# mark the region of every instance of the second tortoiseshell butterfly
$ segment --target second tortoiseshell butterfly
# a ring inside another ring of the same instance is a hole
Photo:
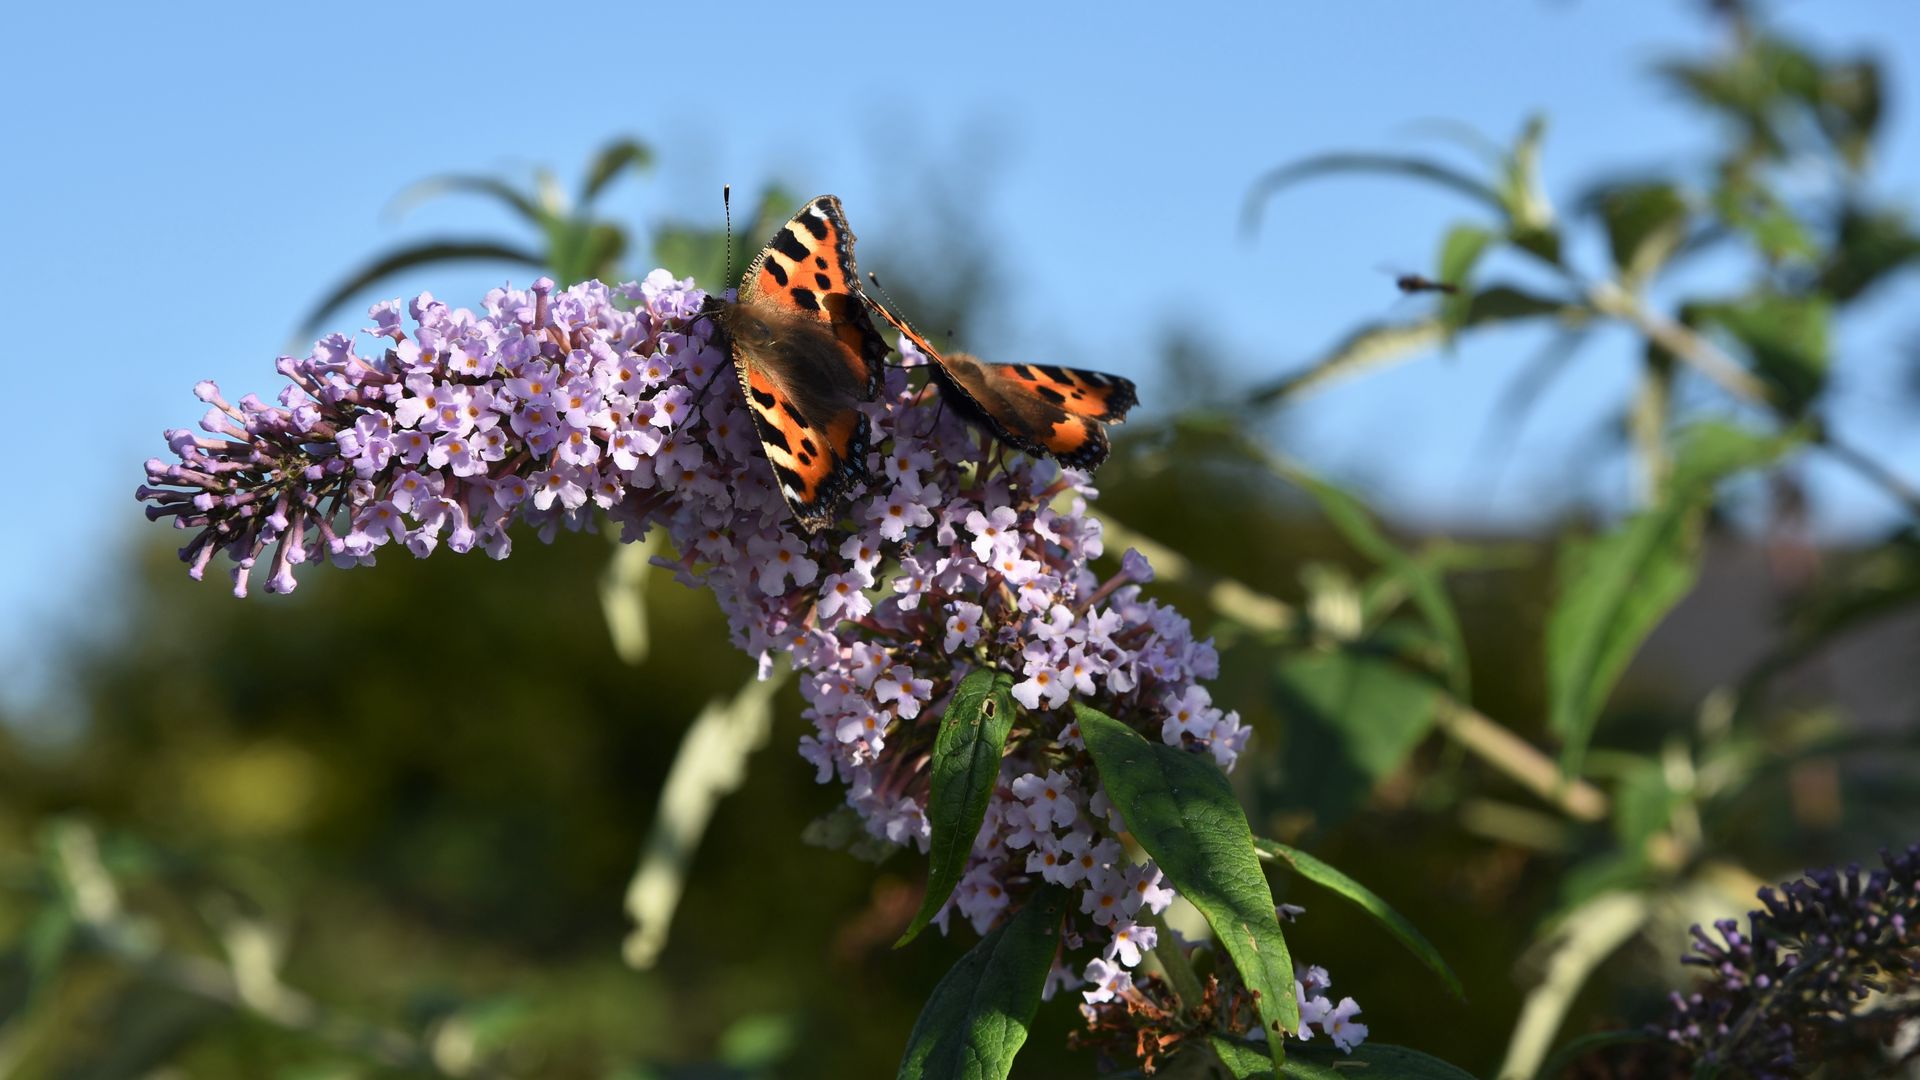
[[[1050,455],[1064,465],[1092,472],[1110,453],[1106,425],[1120,423],[1137,400],[1134,384],[1123,377],[1047,364],[992,364],[963,353],[941,354],[902,317],[862,293],[869,306],[931,360],[932,375],[948,405],[1008,445],[1028,453]]]
[[[782,494],[802,528],[814,532],[837,517],[839,502],[853,485],[865,480],[870,424],[857,405],[877,398],[888,345],[865,312],[853,252],[854,239],[836,197],[826,194],[810,201],[780,229],[744,272],[735,303],[709,296],[707,302],[726,338],[748,406]]]

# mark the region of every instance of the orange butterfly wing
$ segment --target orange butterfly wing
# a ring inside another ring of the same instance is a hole
[[[747,269],[735,304],[718,303],[720,325],[725,332],[747,404],[783,495],[802,527],[813,532],[837,517],[839,501],[853,485],[865,479],[870,425],[857,406],[878,396],[887,344],[866,314],[853,255],[854,237],[834,196],[822,196],[809,202],[780,230]]]
[[[1029,453],[1051,455],[1066,466],[1092,471],[1107,458],[1110,446],[1105,424],[1120,423],[1138,400],[1133,382],[1121,377],[1054,365],[990,364],[965,354],[943,355],[902,319],[870,299],[872,308],[931,359],[935,379],[950,406],[1012,447]]]

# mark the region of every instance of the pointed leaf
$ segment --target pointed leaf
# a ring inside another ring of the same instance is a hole
[[[601,150],[590,167],[582,186],[579,201],[583,210],[595,200],[603,188],[623,170],[630,167],[637,172],[646,172],[653,165],[653,154],[649,147],[635,139],[621,139],[608,145]]]
[[[1339,152],[1310,157],[1264,174],[1252,187],[1243,206],[1243,232],[1250,235],[1257,230],[1264,203],[1282,190],[1303,180],[1342,173],[1370,173],[1403,177],[1423,181],[1454,191],[1499,210],[1505,207],[1500,193],[1485,182],[1444,164],[1412,156],[1374,153]]]
[[[930,764],[930,790],[927,811],[931,830],[928,885],[919,910],[895,944],[896,949],[912,941],[942,908],[963,874],[998,778],[1001,755],[1014,717],[1011,674],[993,669],[979,669],[962,679],[939,726]]]
[[[1286,402],[1322,385],[1365,369],[1407,357],[1445,341],[1446,330],[1439,318],[1428,318],[1408,323],[1376,323],[1365,325],[1338,343],[1323,357],[1300,371],[1253,390],[1248,399],[1252,406],[1272,406]]]
[[[1075,712],[1101,781],[1126,826],[1180,894],[1204,915],[1247,987],[1257,993],[1257,1006],[1276,1066],[1284,1060],[1282,1032],[1298,1029],[1299,1016],[1290,957],[1247,821],[1228,780],[1209,756],[1149,741],[1124,724],[1083,704]]]
[[[1732,473],[1769,462],[1805,437],[1799,429],[1774,437],[1763,437],[1725,423],[1698,424],[1685,435],[1663,501],[1602,536],[1563,543],[1558,576],[1561,590],[1549,617],[1546,636],[1550,728],[1565,741],[1562,770],[1576,776],[1595,721],[1624,670],[1649,633],[1690,589],[1698,573],[1699,541],[1703,512],[1716,483]]]
[[[998,1080],[1008,1076],[1015,1056],[1027,1037],[1029,1023],[1039,1003],[1045,980],[1059,947],[1059,925],[1071,894],[1057,886],[1045,885],[1012,918],[986,935],[940,980],[916,1021],[897,1075],[902,1080]]]
[[[508,262],[543,269],[547,263],[537,255],[525,249],[492,241],[440,240],[427,242],[389,252],[364,265],[333,288],[309,312],[300,324],[299,337],[309,337],[319,330],[339,306],[355,294],[398,272],[420,266],[449,262]]]
[[[1360,907],[1372,916],[1440,978],[1454,997],[1464,1002],[1465,994],[1458,977],[1430,942],[1406,919],[1370,890],[1337,869],[1303,851],[1263,838],[1256,838],[1256,847],[1263,856],[1280,860],[1304,877],[1337,893]]]
[[[486,196],[503,203],[533,226],[543,226],[547,216],[532,198],[499,179],[481,176],[451,174],[428,178],[411,185],[394,198],[387,209],[390,215],[397,217],[423,202],[449,193],[465,193]]]
[[[1801,414],[1823,388],[1829,367],[1831,304],[1823,297],[1764,292],[1732,304],[1697,305],[1693,310],[1701,320],[1716,324],[1739,341],[1750,358],[1756,373],[1772,385],[1781,408],[1789,416]]]
[[[1650,278],[1678,247],[1685,235],[1689,209],[1683,196],[1674,185],[1663,182],[1621,184],[1602,190],[1590,199],[1606,227],[1614,264],[1621,273],[1624,286],[1631,289]]]

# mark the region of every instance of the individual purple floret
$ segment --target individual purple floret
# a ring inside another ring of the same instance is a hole
[[[325,557],[342,566],[369,564],[389,546],[423,557],[442,547],[506,557],[515,520],[542,537],[611,520],[629,541],[664,527],[672,554],[655,560],[720,601],[736,645],[758,659],[764,676],[784,656],[796,671],[812,730],[799,747],[822,783],[837,780],[872,837],[926,850],[927,759],[939,718],[958,679],[984,664],[1011,673],[1022,711],[967,872],[937,921],[944,931],[954,913],[984,933],[1042,880],[1079,890],[1082,923],[1072,935],[1102,953],[1083,969],[1103,975],[1138,964],[1147,921],[1175,899],[1156,867],[1129,857],[1068,710],[1077,699],[1232,769],[1250,730],[1198,685],[1218,674],[1218,654],[1178,612],[1140,595],[1152,568],[1134,551],[1106,578],[1093,569],[1104,548],[1087,475],[1007,450],[966,424],[902,368],[888,368],[880,399],[863,407],[872,425],[871,484],[854,490],[839,522],[810,536],[793,526],[711,323],[696,321],[703,294],[660,270],[636,284],[493,290],[481,315],[421,296],[407,306],[410,333],[395,302],[372,309],[372,356],[345,334],[324,338],[306,359],[283,358],[278,367],[291,381],[275,407],[248,397],[231,406],[207,383],[205,433],[168,432],[178,462],[148,461],[147,512],[195,533],[181,553],[198,578],[218,551],[233,560],[236,592],[244,595],[250,570],[273,549],[269,590],[291,591],[296,567]]]
[[[1920,1009],[1911,996],[1920,986],[1920,940],[1914,929],[1920,917],[1920,843],[1898,854],[1882,853],[1883,868],[1863,875],[1859,866],[1809,871],[1803,879],[1758,892],[1764,909],[1749,913],[1746,933],[1731,918],[1715,923],[1716,936],[1695,925],[1693,951],[1683,962],[1707,969],[1708,975],[1690,995],[1675,993],[1658,1033],[1679,1049],[1690,1065],[1763,1080],[1801,1075],[1812,1062],[1831,1062],[1867,1043],[1868,1049],[1903,1024],[1920,1022]]]

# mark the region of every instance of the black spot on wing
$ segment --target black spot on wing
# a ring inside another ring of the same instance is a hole
[[[774,279],[778,285],[783,287],[788,284],[789,277],[786,271],[777,260],[768,259],[763,262],[763,267]]]
[[[1008,366],[1011,371],[1022,379],[1029,381],[1035,381],[1036,377],[1032,370],[1026,364],[1013,364]]]
[[[814,261],[816,268],[824,270],[828,265],[824,257],[816,255]]]
[[[774,447],[791,455],[791,446],[784,433],[777,427],[772,424],[768,423],[760,425],[759,432],[763,442],[769,446]]]
[[[819,310],[821,305],[818,298],[813,290],[800,287],[796,287],[789,290],[791,296],[797,305],[806,310]]]
[[[814,276],[815,283],[820,290],[825,291],[830,290],[832,286],[832,279],[826,274],[817,272]],[[781,284],[786,284],[783,280]]]
[[[803,428],[806,428],[806,421],[802,414],[789,402],[783,401],[780,404],[780,409],[797,425]]]
[[[1035,393],[1046,401],[1056,405],[1064,404],[1066,398],[1056,390],[1049,386],[1043,384],[1034,387]]]
[[[753,388],[749,390],[753,401],[765,409],[770,410],[775,407],[777,400],[773,395],[757,388]]]
[[[825,240],[828,235],[829,228],[828,223],[824,216],[824,210],[817,202],[813,207],[814,213],[802,213],[796,218],[809,232],[817,240]]]
[[[784,255],[792,262],[799,263],[807,259],[811,251],[800,238],[794,234],[790,226],[780,229],[769,246],[772,250]]]
[[[1050,379],[1061,382],[1071,381],[1071,377],[1065,369],[1052,365],[1034,365],[1039,371]]]

